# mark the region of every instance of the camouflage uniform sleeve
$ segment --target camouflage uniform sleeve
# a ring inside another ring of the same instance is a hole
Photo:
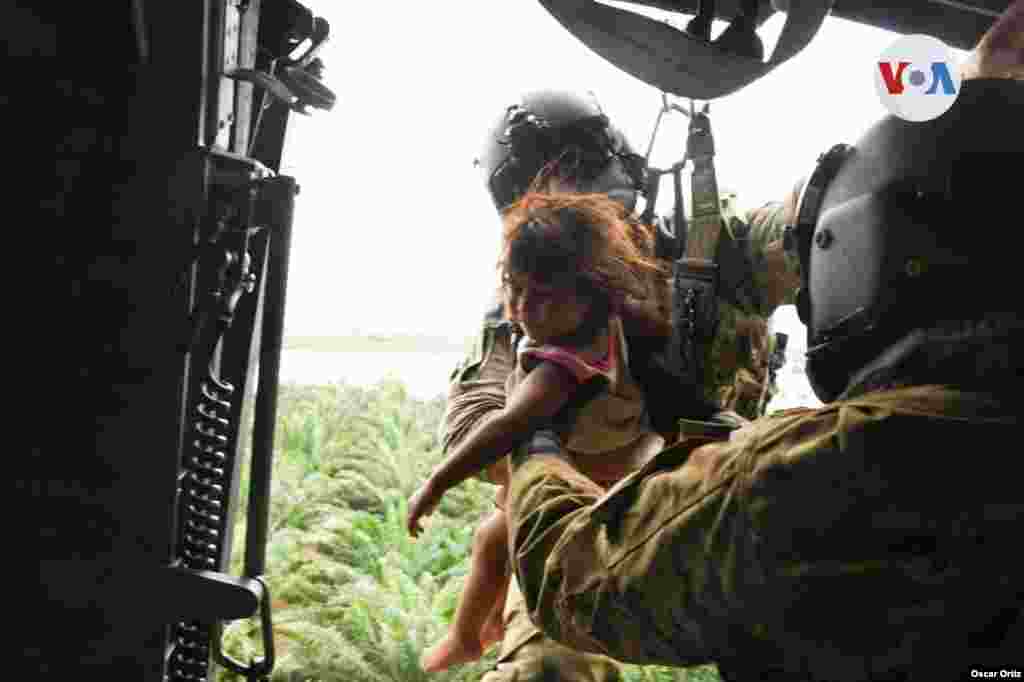
[[[719,661],[728,647],[747,656],[758,649],[756,621],[750,630],[738,624],[757,616],[742,612],[746,601],[763,606],[770,595],[757,588],[766,582],[756,548],[750,544],[757,530],[745,520],[751,468],[750,446],[763,438],[747,435],[732,441],[696,447],[685,440],[659,454],[640,471],[618,483],[606,494],[560,459],[538,455],[516,465],[508,498],[514,566],[533,620],[553,639],[580,650],[598,652],[624,662],[686,667]],[[762,432],[780,423],[766,418],[747,428]],[[827,432],[829,426],[812,420],[804,429]]]
[[[489,415],[504,408],[505,402],[506,381],[514,367],[511,325],[500,318],[500,308],[489,313],[485,318],[483,326],[472,350],[453,372],[450,379],[446,408],[439,427],[439,439],[445,454],[455,447]],[[481,475],[487,481],[486,473]]]
[[[751,479],[761,457],[779,458],[785,452],[778,436],[797,425],[802,438],[827,444],[837,425],[833,412],[803,409],[760,420],[734,435],[734,440],[697,447],[685,440],[657,455],[639,471],[621,481],[606,493],[559,458],[538,455],[517,463],[510,486],[508,504],[514,567],[533,620],[551,638],[573,648],[603,654],[624,662],[686,667],[720,661],[726,652],[744,655],[769,669],[773,664],[770,646],[758,640],[761,616],[773,608],[757,543],[762,529],[749,519],[762,493]],[[796,494],[792,503],[805,510],[813,506]]]
[[[1019,416],[1008,402],[938,386],[885,390],[823,407],[781,411],[733,433],[728,441],[694,448],[685,441],[663,452],[605,494],[560,459],[538,455],[516,463],[508,499],[513,561],[531,616],[550,637],[567,645],[633,663],[690,666],[709,661],[717,663],[726,680],[823,679],[833,680],[904,679],[935,661],[935,680],[978,658],[968,635],[1019,600],[1024,581],[1016,564],[1001,560],[1007,546],[1019,540],[1024,510],[1019,494],[1020,460],[1005,463],[995,479],[988,467],[934,466],[937,456],[953,462],[967,448],[993,453],[1019,429]],[[914,443],[914,448],[891,457],[891,443]]]
[[[782,202],[772,202],[747,212],[746,219],[749,229],[747,241],[748,257],[752,267],[756,286],[761,295],[761,308],[758,312],[765,317],[770,316],[778,306],[795,303],[796,292],[800,282],[799,262],[797,257],[783,248],[783,237],[786,224],[785,207]]]

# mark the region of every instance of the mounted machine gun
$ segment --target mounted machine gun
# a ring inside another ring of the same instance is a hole
[[[14,149],[26,145],[20,170],[28,196],[26,261],[31,271],[56,268],[34,291],[24,328],[30,340],[15,362],[34,368],[23,424],[36,436],[15,471],[16,543],[38,559],[38,591],[18,631],[24,664],[38,675],[141,680],[207,680],[213,659],[253,679],[265,679],[273,663],[269,596],[262,580],[277,382],[296,179],[279,174],[290,116],[333,107],[335,96],[323,83],[318,50],[329,36],[329,24],[294,0],[209,0],[177,4],[135,1],[8,10],[8,50],[18,64],[7,90]],[[235,662],[219,652],[218,632],[221,621],[260,615],[267,651],[256,661]],[[249,500],[238,500],[244,396],[256,386]],[[244,576],[229,576],[233,519],[240,504],[249,504]]]

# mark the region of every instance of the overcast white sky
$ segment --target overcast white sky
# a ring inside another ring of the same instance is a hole
[[[638,152],[644,153],[660,104],[660,93],[591,52],[533,0],[483,0],[448,4],[453,10],[434,3],[303,1],[330,22],[332,39],[322,52],[326,82],[339,97],[334,110],[294,119],[283,169],[302,185],[296,210],[286,320],[287,335],[411,332],[463,338],[473,333],[494,287],[499,222],[473,163],[490,122],[521,92],[545,86],[592,90],[611,119],[624,130]],[[877,58],[897,35],[830,17],[807,49],[761,80],[711,105],[719,186],[739,192],[741,206],[752,207],[783,195],[798,177],[808,172],[817,155],[836,142],[853,142],[883,111],[872,80]],[[664,119],[652,160],[655,165],[668,165],[682,154],[686,120],[678,115]],[[771,46],[784,18],[777,14],[761,34]]]

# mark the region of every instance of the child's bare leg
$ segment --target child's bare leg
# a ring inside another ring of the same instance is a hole
[[[504,610],[511,577],[507,538],[508,533],[507,518],[503,512],[500,517],[501,528],[492,529],[495,534],[501,533],[504,538],[500,550],[503,556],[504,568],[500,591],[490,614],[481,631],[481,647],[485,651],[493,644],[498,642],[504,637]],[[501,461],[495,471],[491,472],[491,480],[498,484],[496,503],[500,510],[504,510],[506,506],[508,475],[509,470],[507,461]]]
[[[485,651],[491,646],[501,641],[504,636],[504,612],[511,575],[506,569],[502,582],[502,588],[486,621],[482,628],[480,636],[481,649]]]
[[[427,672],[436,672],[455,665],[478,659],[482,654],[481,636],[483,628],[503,591],[507,560],[507,529],[504,512],[497,508],[475,531],[470,570],[454,620],[447,636],[440,642],[425,653],[421,659],[421,668]]]
[[[509,558],[507,554],[507,518],[503,513],[500,518],[501,524],[500,532],[506,537],[501,549],[504,555],[505,569],[502,580],[502,586],[493,608],[481,630],[480,638],[482,650],[486,651],[491,645],[500,641],[504,635],[504,610],[511,576]],[[498,484],[496,503],[500,511],[506,507],[508,463],[504,461],[499,463],[498,467],[490,472],[492,481]],[[493,529],[496,534],[500,529]]]

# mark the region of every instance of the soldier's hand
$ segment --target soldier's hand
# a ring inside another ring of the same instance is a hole
[[[737,443],[742,444],[750,439],[756,432],[758,429],[756,425],[752,423],[731,432],[728,439],[730,443]]]
[[[411,536],[416,537],[423,531],[420,522],[422,517],[428,516],[435,511],[443,494],[429,478],[410,498],[407,522],[407,528]]]
[[[961,68],[962,79],[987,78],[1002,78],[1024,80],[1024,1],[1018,0],[1008,7],[984,34]]]

